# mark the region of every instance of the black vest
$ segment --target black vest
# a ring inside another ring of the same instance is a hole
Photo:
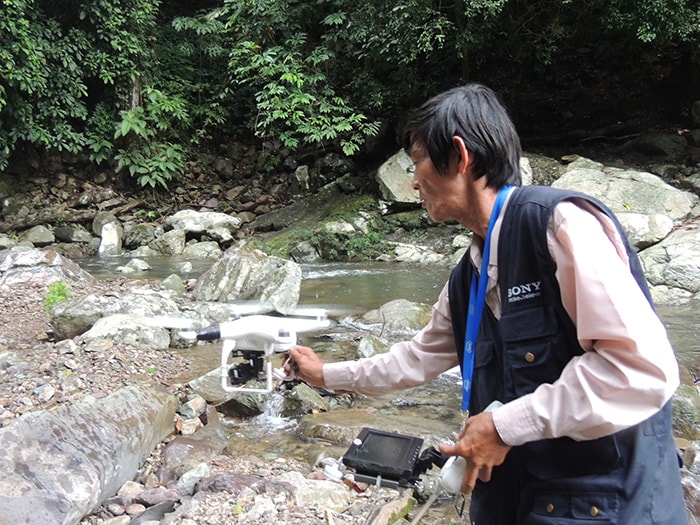
[[[542,440],[513,448],[502,466],[495,469],[491,483],[478,483],[472,498],[471,519],[478,525],[552,524],[564,523],[566,519],[587,519],[586,523],[645,524],[687,524],[680,484],[678,457],[671,433],[671,408],[669,403],[660,412],[641,424],[613,435],[589,441],[577,442],[568,438]],[[505,212],[498,242],[498,270],[502,309],[500,321],[485,307],[476,346],[470,413],[479,413],[493,400],[507,402],[531,392],[540,384],[555,382],[568,361],[584,352],[578,342],[575,326],[561,303],[560,292],[546,238],[547,228],[555,205],[566,199],[583,199],[595,205],[613,220],[623,238],[630,261],[630,271],[651,304],[651,298],[639,260],[613,213],[597,199],[578,193],[545,187],[521,187],[513,192]],[[449,283],[450,306],[456,346],[462,363],[472,267],[468,252],[453,271]]]

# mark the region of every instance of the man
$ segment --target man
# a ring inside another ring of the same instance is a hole
[[[678,457],[671,434],[671,398],[679,383],[677,362],[663,326],[654,311],[639,261],[612,212],[597,200],[583,194],[544,187],[520,187],[520,142],[509,116],[495,93],[482,85],[472,84],[446,91],[425,103],[405,128],[404,145],[415,165],[413,184],[433,221],[455,220],[473,232],[472,245],[451,276],[434,307],[430,323],[410,341],[394,345],[388,353],[352,362],[325,363],[308,347],[296,347],[290,352],[300,378],[313,385],[376,394],[420,385],[459,363],[463,371],[463,408],[470,414],[454,446],[440,446],[444,454],[461,456],[468,460],[462,490],[471,494],[470,520],[479,525],[600,523],[638,525],[687,523],[680,481]]]

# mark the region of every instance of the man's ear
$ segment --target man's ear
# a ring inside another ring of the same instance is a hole
[[[456,153],[457,157],[457,164],[459,172],[466,172],[467,169],[470,163],[470,157],[469,152],[462,138],[458,136],[454,136],[452,140]]]

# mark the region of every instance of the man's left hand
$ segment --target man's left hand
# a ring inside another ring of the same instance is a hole
[[[457,455],[466,458],[467,466],[462,486],[462,492],[469,495],[474,489],[477,478],[485,482],[490,481],[493,467],[500,465],[504,462],[505,458],[511,447],[505,444],[500,437],[493,422],[493,415],[489,412],[484,412],[468,418],[464,427],[457,437],[456,445],[439,445],[441,452],[449,456]]]

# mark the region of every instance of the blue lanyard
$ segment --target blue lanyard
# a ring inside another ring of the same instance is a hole
[[[472,268],[472,273],[464,348],[462,374],[463,397],[462,402],[462,411],[468,414],[471,394],[472,382],[474,370],[474,355],[476,347],[476,343],[485,302],[486,291],[488,280],[488,268],[490,252],[490,241],[493,227],[500,213],[504,203],[513,186],[504,186],[498,193],[490,218],[484,245],[480,276],[476,274],[476,269]]]

